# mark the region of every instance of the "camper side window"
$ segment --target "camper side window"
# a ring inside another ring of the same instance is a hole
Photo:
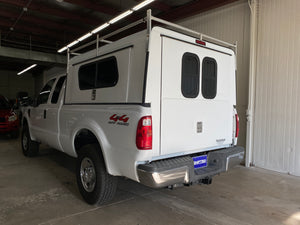
[[[96,63],[92,63],[90,64],[84,65],[79,68],[78,79],[79,77],[79,84],[80,90],[84,90],[93,89],[95,88],[95,83],[96,67]]]
[[[118,81],[119,76],[118,74],[118,70],[117,61],[115,57],[110,57],[108,58],[107,58],[98,62],[97,65],[97,75],[96,86],[97,88],[112,87],[116,85]]]
[[[192,53],[184,53],[183,57],[182,58],[182,64],[181,85],[181,91],[184,97],[189,98],[195,98],[197,97],[199,93],[199,89],[200,65],[198,56]]]
[[[217,89],[217,63],[215,59],[209,57],[205,57],[203,60],[202,65],[202,94],[204,98],[209,99],[213,99],[216,97]]]
[[[79,85],[80,90],[86,90],[98,88],[112,87],[116,85],[119,77],[116,57],[109,57],[92,63],[81,66],[78,73]]]

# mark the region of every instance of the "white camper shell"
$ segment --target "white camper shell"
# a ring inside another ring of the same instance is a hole
[[[97,38],[97,49],[72,57],[68,63],[66,84],[60,90],[57,103],[53,105],[52,100],[56,87],[64,75],[60,75],[54,80],[47,101],[28,109],[23,123],[28,129],[28,135],[25,129],[22,136],[23,151],[28,154],[30,144],[24,145],[28,139],[35,143],[45,143],[74,157],[78,157],[77,175],[79,190],[88,203],[102,203],[112,198],[116,182],[110,182],[101,186],[98,178],[100,171],[109,177],[124,176],[151,187],[173,187],[179,185],[197,183],[210,183],[212,176],[225,171],[231,166],[238,164],[243,160],[244,149],[237,146],[238,120],[236,109],[236,61],[235,46],[156,18],[147,13],[148,29],[98,48],[98,41],[104,40]],[[170,28],[151,27],[152,20],[168,25]],[[42,117],[48,126],[41,128],[35,120]],[[56,117],[45,116],[53,107]],[[94,159],[93,151],[100,155],[100,159]]]

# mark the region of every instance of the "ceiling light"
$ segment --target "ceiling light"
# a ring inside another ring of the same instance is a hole
[[[92,36],[92,33],[87,33],[87,34],[79,38],[78,41],[82,41],[86,39],[91,36]]]
[[[71,43],[66,46],[69,47],[69,48],[73,46],[79,42],[80,41],[76,40]]]
[[[67,46],[64,47],[58,50],[59,54],[60,53],[66,50],[67,48]]]
[[[94,34],[105,28],[111,24],[108,23],[106,23],[102,25],[90,32]]]
[[[131,10],[129,10],[121,14],[108,22],[111,24],[112,24],[120,20],[129,15],[134,11]]]
[[[36,64],[34,64],[30,66],[22,71],[16,74],[19,75],[20,75],[29,70],[35,67],[36,66],[38,65]]]
[[[147,0],[145,1],[144,1],[133,8],[131,9],[134,11],[136,11],[140,9],[154,1],[155,0]]]
[[[59,54],[60,53],[64,52],[67,48],[69,48],[91,36],[96,33],[104,29],[110,25],[116,22],[133,13],[133,11],[136,11],[144,7],[154,1],[156,0],[145,0],[131,9],[126,11],[123,13],[110,20],[109,22],[105,23],[100,26],[96,28],[90,32],[81,37],[64,47],[58,50]],[[62,0],[56,0],[59,1],[64,1]]]

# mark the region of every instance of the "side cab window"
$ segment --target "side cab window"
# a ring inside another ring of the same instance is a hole
[[[55,81],[55,79],[50,79],[52,80],[48,81],[39,94],[37,98],[37,105],[44,104],[46,104],[48,100],[49,96],[51,92],[51,90]]]
[[[61,76],[63,77],[60,77],[56,84],[55,88],[52,95],[51,102],[52,104],[56,104],[58,101],[60,94],[61,91],[65,80],[66,78],[66,76]]]

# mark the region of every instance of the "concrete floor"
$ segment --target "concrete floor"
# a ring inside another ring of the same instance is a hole
[[[33,158],[26,158],[22,155],[19,141],[0,136],[0,223],[5,225],[16,224],[73,225],[77,224],[86,225],[102,224],[109,225],[148,225],[152,224],[159,225],[173,224],[196,225],[211,225],[216,224],[235,225],[274,225],[278,224],[293,225],[300,225],[300,178],[267,171],[261,169],[238,167],[224,174],[215,177],[211,186],[199,185],[171,190],[165,189],[155,190],[123,178],[119,178],[119,187],[115,199],[109,204],[99,207],[87,205],[82,199],[77,189],[74,171],[74,159],[43,146],[40,156]]]

